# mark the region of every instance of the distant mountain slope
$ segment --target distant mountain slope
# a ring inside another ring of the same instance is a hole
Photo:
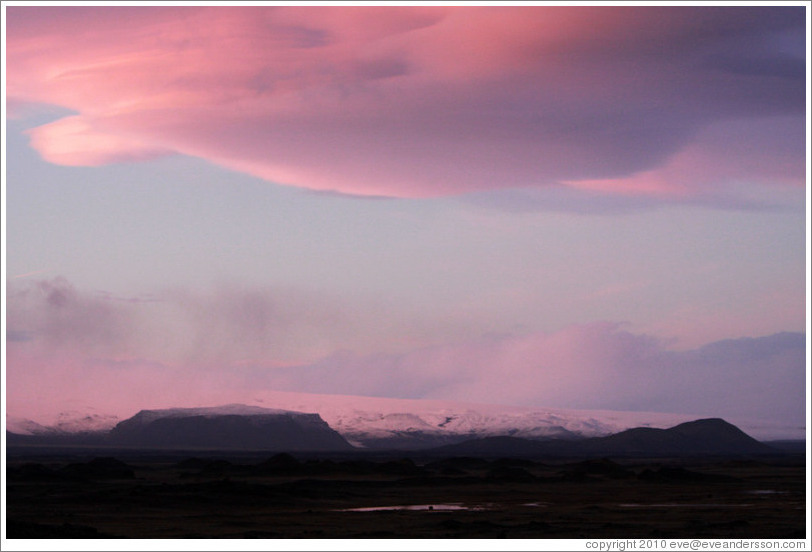
[[[779,451],[752,438],[730,423],[718,418],[692,421],[667,429],[645,428],[633,428],[609,436],[588,438],[579,440],[555,440],[538,441],[509,437],[494,437],[472,440],[461,443],[435,448],[431,452],[439,455],[480,456],[642,456],[662,457],[667,456],[768,454]]]
[[[298,411],[318,412],[327,423],[354,445],[371,449],[413,449],[430,448],[477,438],[495,436],[510,436],[530,439],[573,438],[603,436],[634,427],[669,427],[699,417],[694,415],[650,412],[631,412],[528,407],[468,403],[455,401],[309,394],[264,391],[261,400],[261,404]]]
[[[53,422],[46,425],[27,419],[11,417],[6,418],[6,430],[19,435],[62,434],[69,435],[79,433],[94,433],[102,431],[109,431],[119,420],[117,416],[101,414],[92,412],[68,411],[62,411]]]
[[[292,451],[326,451],[351,450],[352,446],[339,434],[329,427],[319,415],[239,405],[229,405],[224,407],[157,410],[144,410],[116,425],[109,433],[108,441],[110,445],[147,448],[193,448]]]
[[[20,434],[10,431],[6,431],[6,445],[10,447],[13,446],[64,446],[68,447],[83,446],[105,446],[108,442],[108,431],[90,432],[68,433],[45,432],[33,434]]]
[[[787,452],[802,453],[806,451],[806,440],[771,440],[764,443],[775,449]]]
[[[667,455],[694,454],[754,454],[772,452],[774,449],[752,438],[735,426],[719,418],[711,418],[684,423],[668,429],[642,428],[633,428],[607,437],[591,439],[582,444],[586,451],[616,454],[646,454]]]
[[[587,410],[540,407],[513,406],[430,399],[396,399],[390,398],[297,393],[277,391],[263,391],[250,403],[305,412],[318,412],[327,423],[353,444],[367,448],[422,448],[492,436],[509,436],[538,440],[554,438],[605,436],[636,427],[666,428],[707,416],[694,413],[670,413],[639,411]],[[727,419],[757,439],[803,439],[806,433],[803,424],[793,427],[762,420]]]

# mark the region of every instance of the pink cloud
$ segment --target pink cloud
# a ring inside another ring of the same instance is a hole
[[[219,372],[181,365],[166,364],[153,360],[137,358],[101,358],[87,357],[76,352],[54,355],[42,350],[32,351],[18,348],[9,348],[7,360],[7,413],[13,417],[21,417],[49,422],[65,411],[75,410],[83,413],[94,411],[126,418],[141,409],[232,402],[240,398],[233,393],[233,376],[226,371]]]
[[[95,128],[84,118],[76,116],[64,118],[37,128],[31,134],[30,145],[39,151],[44,159],[52,163],[71,166],[94,166],[127,161],[137,161],[151,159],[172,152],[151,145],[136,138],[132,138],[112,132],[106,133]]]
[[[402,355],[335,355],[311,365],[286,368],[256,368],[245,373],[251,387],[303,392],[349,394],[387,397],[440,399],[482,403],[569,408],[676,412],[775,421],[803,425],[805,406],[805,335],[793,333],[719,341],[692,350],[672,351],[668,342],[648,335],[625,332],[619,324],[598,323],[566,327],[556,332],[508,336],[493,336],[460,344],[451,344],[412,351]]]
[[[351,301],[328,293],[290,286],[248,286],[224,283],[206,288],[166,288],[143,297],[123,297],[78,288],[62,276],[46,280],[26,279],[9,281],[6,309],[10,345],[33,356],[117,359],[153,359],[165,365],[191,365],[208,368],[259,364],[281,366],[300,365],[315,361],[343,348],[369,353],[402,351],[441,341],[459,330],[454,320],[430,321],[399,311],[383,301],[361,296]],[[380,312],[389,313],[382,319]]]
[[[291,366],[274,363],[272,351],[253,362],[230,360],[215,364],[198,361],[169,362],[130,355],[96,356],[90,348],[56,349],[37,345],[36,340],[9,343],[7,361],[8,411],[11,416],[39,419],[52,418],[67,408],[90,409],[125,416],[146,408],[249,402],[266,391],[280,391],[448,400],[478,403],[568,408],[673,412],[804,425],[805,335],[794,333],[719,341],[692,350],[676,351],[660,338],[625,331],[619,324],[596,323],[566,327],[555,332],[483,337],[475,340],[416,349],[404,353],[363,355],[347,352],[332,354],[316,362]]]
[[[522,186],[568,185],[667,198],[685,188],[719,186],[711,177],[696,183],[686,168],[721,121],[745,120],[746,134],[728,135],[725,175],[746,175],[750,165],[738,162],[757,135],[759,143],[778,144],[779,162],[765,161],[759,171],[799,184],[803,182],[803,154],[779,139],[773,124],[752,119],[752,114],[803,118],[803,70],[769,41],[771,36],[803,30],[803,9],[462,7],[94,8],[13,7],[8,9],[7,94],[12,103],[41,102],[73,109],[77,114],[31,130],[31,144],[50,162],[71,165],[92,165],[146,159],[171,152],[195,156],[281,184],[364,195],[425,197]],[[803,141],[803,129],[792,126],[791,142]],[[713,158],[704,157],[711,174],[718,172]],[[788,69],[774,75],[763,68],[780,66]]]
[[[697,134],[691,143],[676,152],[659,167],[620,178],[572,181],[566,183],[574,188],[601,192],[632,195],[667,196],[685,200],[701,199],[702,195],[718,193],[713,184],[734,184],[742,182],[789,186],[797,184],[799,160],[803,155],[804,142],[793,139],[803,133],[804,121],[800,118],[782,117],[747,120],[723,121],[709,125]]]
[[[365,319],[363,304],[348,308],[325,297],[288,289],[252,289],[225,285],[206,291],[169,290],[146,298],[122,298],[79,290],[61,277],[50,280],[10,282],[6,308],[8,328],[6,358],[8,413],[19,417],[48,418],[72,406],[117,414],[142,408],[244,402],[264,390],[447,400],[546,407],[677,412],[801,423],[804,411],[805,335],[792,333],[717,341],[699,347],[675,349],[675,342],[628,331],[621,324],[606,322],[566,326],[555,331],[440,339],[416,339],[420,327],[388,310],[385,321],[375,309]],[[391,337],[411,334],[412,341],[387,343]]]
[[[80,350],[83,354],[113,355],[131,353],[131,334],[134,328],[134,320],[131,313],[107,302],[93,297],[77,289],[63,277],[50,280],[33,281],[17,284],[10,284],[7,292],[6,315],[12,330],[18,331],[32,339],[40,346],[58,355]],[[26,349],[29,345],[26,340],[23,344]]]
[[[476,340],[417,349],[401,354],[358,355],[346,353],[335,354],[311,365],[256,372],[255,381],[288,390],[329,393],[440,399],[511,404],[567,405],[583,408],[599,393],[606,394],[608,401],[621,401],[640,394],[647,385],[645,360],[663,351],[664,343],[650,336],[636,335],[622,331],[617,323],[595,323],[567,327],[555,332],[519,335],[485,336]]]

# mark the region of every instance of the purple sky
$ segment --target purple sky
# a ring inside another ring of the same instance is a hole
[[[9,415],[44,419],[64,409],[92,408],[124,416],[148,407],[206,404],[267,389],[564,407],[683,412],[804,424],[806,303],[807,7],[583,7],[6,7],[6,372]]]

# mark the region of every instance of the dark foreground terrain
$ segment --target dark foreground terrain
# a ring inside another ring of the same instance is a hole
[[[39,455],[33,449],[23,454],[9,454],[7,469],[7,529],[9,538],[591,538],[805,538],[805,460],[803,455],[789,454],[743,458],[543,460],[364,456],[360,455],[317,457],[278,455],[153,454],[113,451],[66,451],[61,455]]]

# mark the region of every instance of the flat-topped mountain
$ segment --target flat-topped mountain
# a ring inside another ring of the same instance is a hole
[[[246,450],[305,451],[328,451],[349,450],[353,447],[339,434],[328,426],[318,414],[313,414],[241,405],[228,405],[222,407],[155,410],[143,410],[132,417],[117,424],[109,433],[108,442],[112,445],[128,447],[155,448],[194,448]]]

